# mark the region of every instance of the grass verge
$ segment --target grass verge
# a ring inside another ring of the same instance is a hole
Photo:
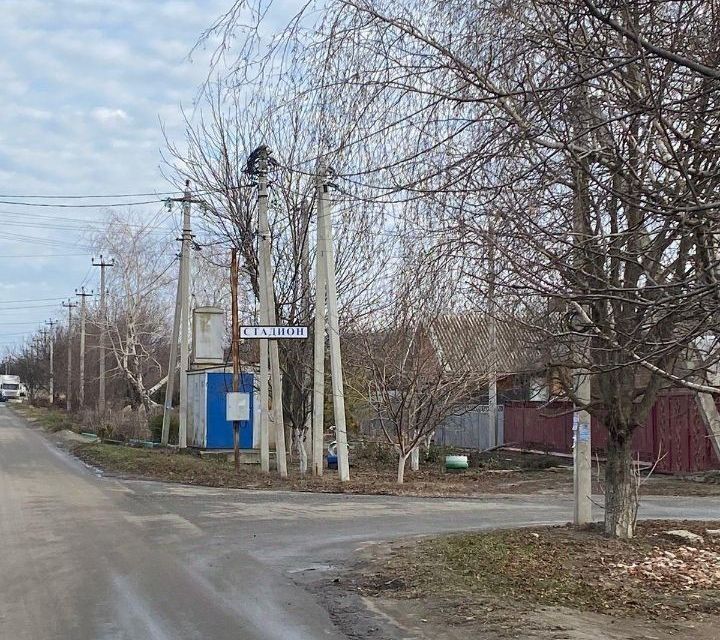
[[[46,430],[50,432],[55,432],[67,429],[75,431],[76,427],[71,417],[66,412],[59,409],[32,406],[26,403],[12,403],[12,409],[27,419],[41,426]]]
[[[532,611],[539,606],[562,607],[620,617],[626,616],[651,620],[702,620],[703,616],[720,614],[720,564],[720,538],[709,538],[704,530],[719,527],[718,523],[678,522],[642,522],[638,526],[636,539],[628,541],[609,539],[598,529],[579,530],[566,527],[527,529],[447,536],[397,545],[384,556],[363,566],[357,585],[364,596],[434,600],[449,622],[482,618],[493,619],[501,610],[506,623],[509,603],[515,614]],[[663,537],[662,532],[678,527],[704,535],[701,552],[689,552],[695,559],[686,566],[663,571],[663,565],[684,554],[679,543]],[[699,578],[703,573],[709,575],[710,583]],[[639,566],[648,566],[648,570],[639,571]]]

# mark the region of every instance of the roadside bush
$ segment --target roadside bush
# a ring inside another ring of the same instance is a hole
[[[362,440],[355,443],[352,449],[351,458],[351,462],[355,464],[369,466],[373,467],[391,465],[397,464],[397,454],[394,448],[389,444],[385,442],[366,440]]]
[[[423,460],[429,464],[444,464],[445,456],[457,453],[457,450],[443,445],[439,445],[432,443],[427,451],[423,447],[421,450],[421,462]]]
[[[148,427],[153,441],[157,442],[161,442],[163,417],[162,413],[158,413],[158,414],[151,416],[148,422]],[[177,414],[173,411],[170,418],[169,442],[176,445],[178,441],[179,421]]]
[[[148,425],[147,414],[142,410],[133,410],[127,408],[122,410],[106,410],[104,417],[95,411],[90,411],[83,415],[83,429],[97,434],[99,438],[126,441],[133,439],[148,440],[151,435]]]

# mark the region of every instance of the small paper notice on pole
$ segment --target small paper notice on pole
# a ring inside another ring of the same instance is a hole
[[[590,425],[586,423],[578,424],[577,429],[577,441],[580,443],[586,443],[590,441],[591,432]]]
[[[250,394],[243,392],[228,392],[226,396],[226,421],[248,421],[250,418]]]

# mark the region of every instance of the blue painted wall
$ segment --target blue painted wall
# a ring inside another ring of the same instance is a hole
[[[207,440],[206,447],[210,449],[215,448],[220,449],[233,447],[233,435],[232,422],[225,420],[226,410],[226,393],[232,390],[232,374],[219,372],[207,372]],[[250,393],[250,421],[240,421],[240,448],[250,449],[253,445],[254,385],[254,377],[252,373],[241,373],[239,392]]]

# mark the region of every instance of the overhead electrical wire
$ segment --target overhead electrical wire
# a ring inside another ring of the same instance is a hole
[[[57,208],[109,208],[116,207],[135,206],[160,203],[166,202],[162,199],[149,200],[129,202],[103,203],[97,204],[78,204],[56,203],[38,203],[19,201],[0,200],[0,204],[18,206],[40,207]]]
[[[0,304],[25,303],[23,302],[42,302],[53,301],[57,300],[60,301],[68,297],[66,296],[56,296],[51,298],[36,298],[32,299],[10,300],[4,300],[0,301]]]
[[[141,197],[182,195],[184,191],[170,191],[166,192],[151,192],[124,194],[76,194],[54,195],[43,194],[23,195],[0,194],[0,198],[42,199],[86,199],[109,198],[120,198]]]

